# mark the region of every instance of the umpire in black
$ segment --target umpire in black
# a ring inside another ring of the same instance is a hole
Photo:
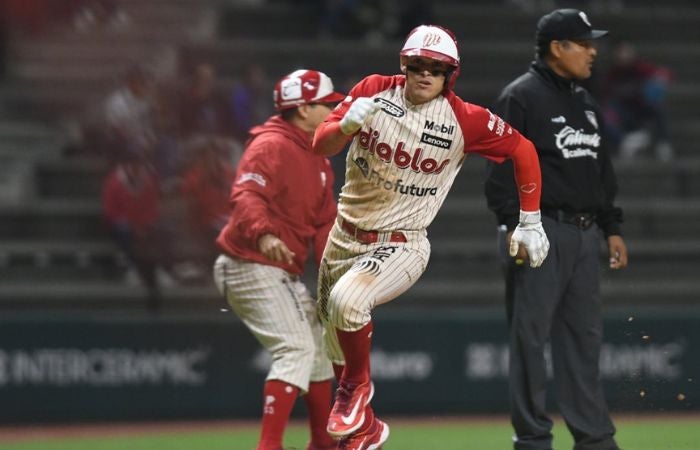
[[[536,26],[536,57],[529,70],[504,88],[495,104],[495,112],[534,143],[540,159],[543,182],[541,206],[543,224],[551,244],[549,255],[540,268],[532,269],[525,262],[525,253],[509,259],[506,250],[519,213],[518,197],[510,164],[488,164],[485,191],[489,207],[497,215],[505,265],[507,306],[510,334],[510,383],[511,417],[516,434],[514,448],[518,450],[550,450],[552,446],[552,421],[547,414],[545,394],[548,374],[545,359],[545,347],[550,343],[555,393],[558,407],[575,441],[574,450],[616,450],[615,433],[600,383],[599,360],[603,332],[600,287],[600,234],[607,240],[610,269],[621,269],[627,265],[627,250],[621,235],[622,210],[614,205],[617,187],[615,174],[601,134],[601,111],[589,93],[576,83],[590,77],[592,65],[597,53],[594,41],[608,32],[593,29],[585,13],[574,9],[558,9],[542,17]]]

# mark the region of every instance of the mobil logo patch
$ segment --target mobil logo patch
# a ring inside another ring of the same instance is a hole
[[[405,115],[404,109],[388,100],[378,97],[373,100],[383,111],[391,116],[399,118]]]
[[[424,124],[424,129],[434,132],[451,135],[455,132],[455,124],[444,124],[436,123],[430,120],[426,120]]]

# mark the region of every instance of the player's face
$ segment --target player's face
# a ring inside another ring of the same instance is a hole
[[[570,79],[583,80],[590,77],[593,63],[597,55],[597,51],[592,40],[574,41],[567,40],[565,41],[553,41],[551,49],[553,54],[558,57],[553,62],[552,69],[557,73],[565,78]]]
[[[406,76],[406,87],[405,91],[407,100],[416,105],[425,103],[437,97],[443,90],[446,80],[446,74],[452,68],[445,63],[433,59],[422,57],[411,57],[402,59],[402,69]]]

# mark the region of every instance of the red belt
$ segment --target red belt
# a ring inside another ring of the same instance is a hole
[[[342,229],[352,236],[358,241],[367,244],[375,243],[381,241],[380,236],[382,232],[375,230],[370,230],[370,231],[359,229],[352,224],[344,220],[340,220]],[[400,242],[404,243],[408,241],[406,237],[402,232],[394,231],[389,234],[387,241],[390,242]]]

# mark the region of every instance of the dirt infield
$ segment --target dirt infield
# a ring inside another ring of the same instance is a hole
[[[210,420],[208,421],[174,421],[123,423],[23,425],[11,426],[0,426],[0,444],[26,441],[102,437],[121,437],[138,435],[183,433],[233,430],[247,428],[256,428],[260,425],[254,420]],[[395,417],[387,419],[392,423],[429,425],[430,424],[483,423],[508,423],[509,419],[506,415],[469,415],[465,416],[432,416],[410,417]],[[659,421],[659,420],[700,422],[700,412],[687,413],[629,414],[614,414],[615,422],[622,424],[627,421]],[[303,424],[301,420],[297,420],[292,423]]]

